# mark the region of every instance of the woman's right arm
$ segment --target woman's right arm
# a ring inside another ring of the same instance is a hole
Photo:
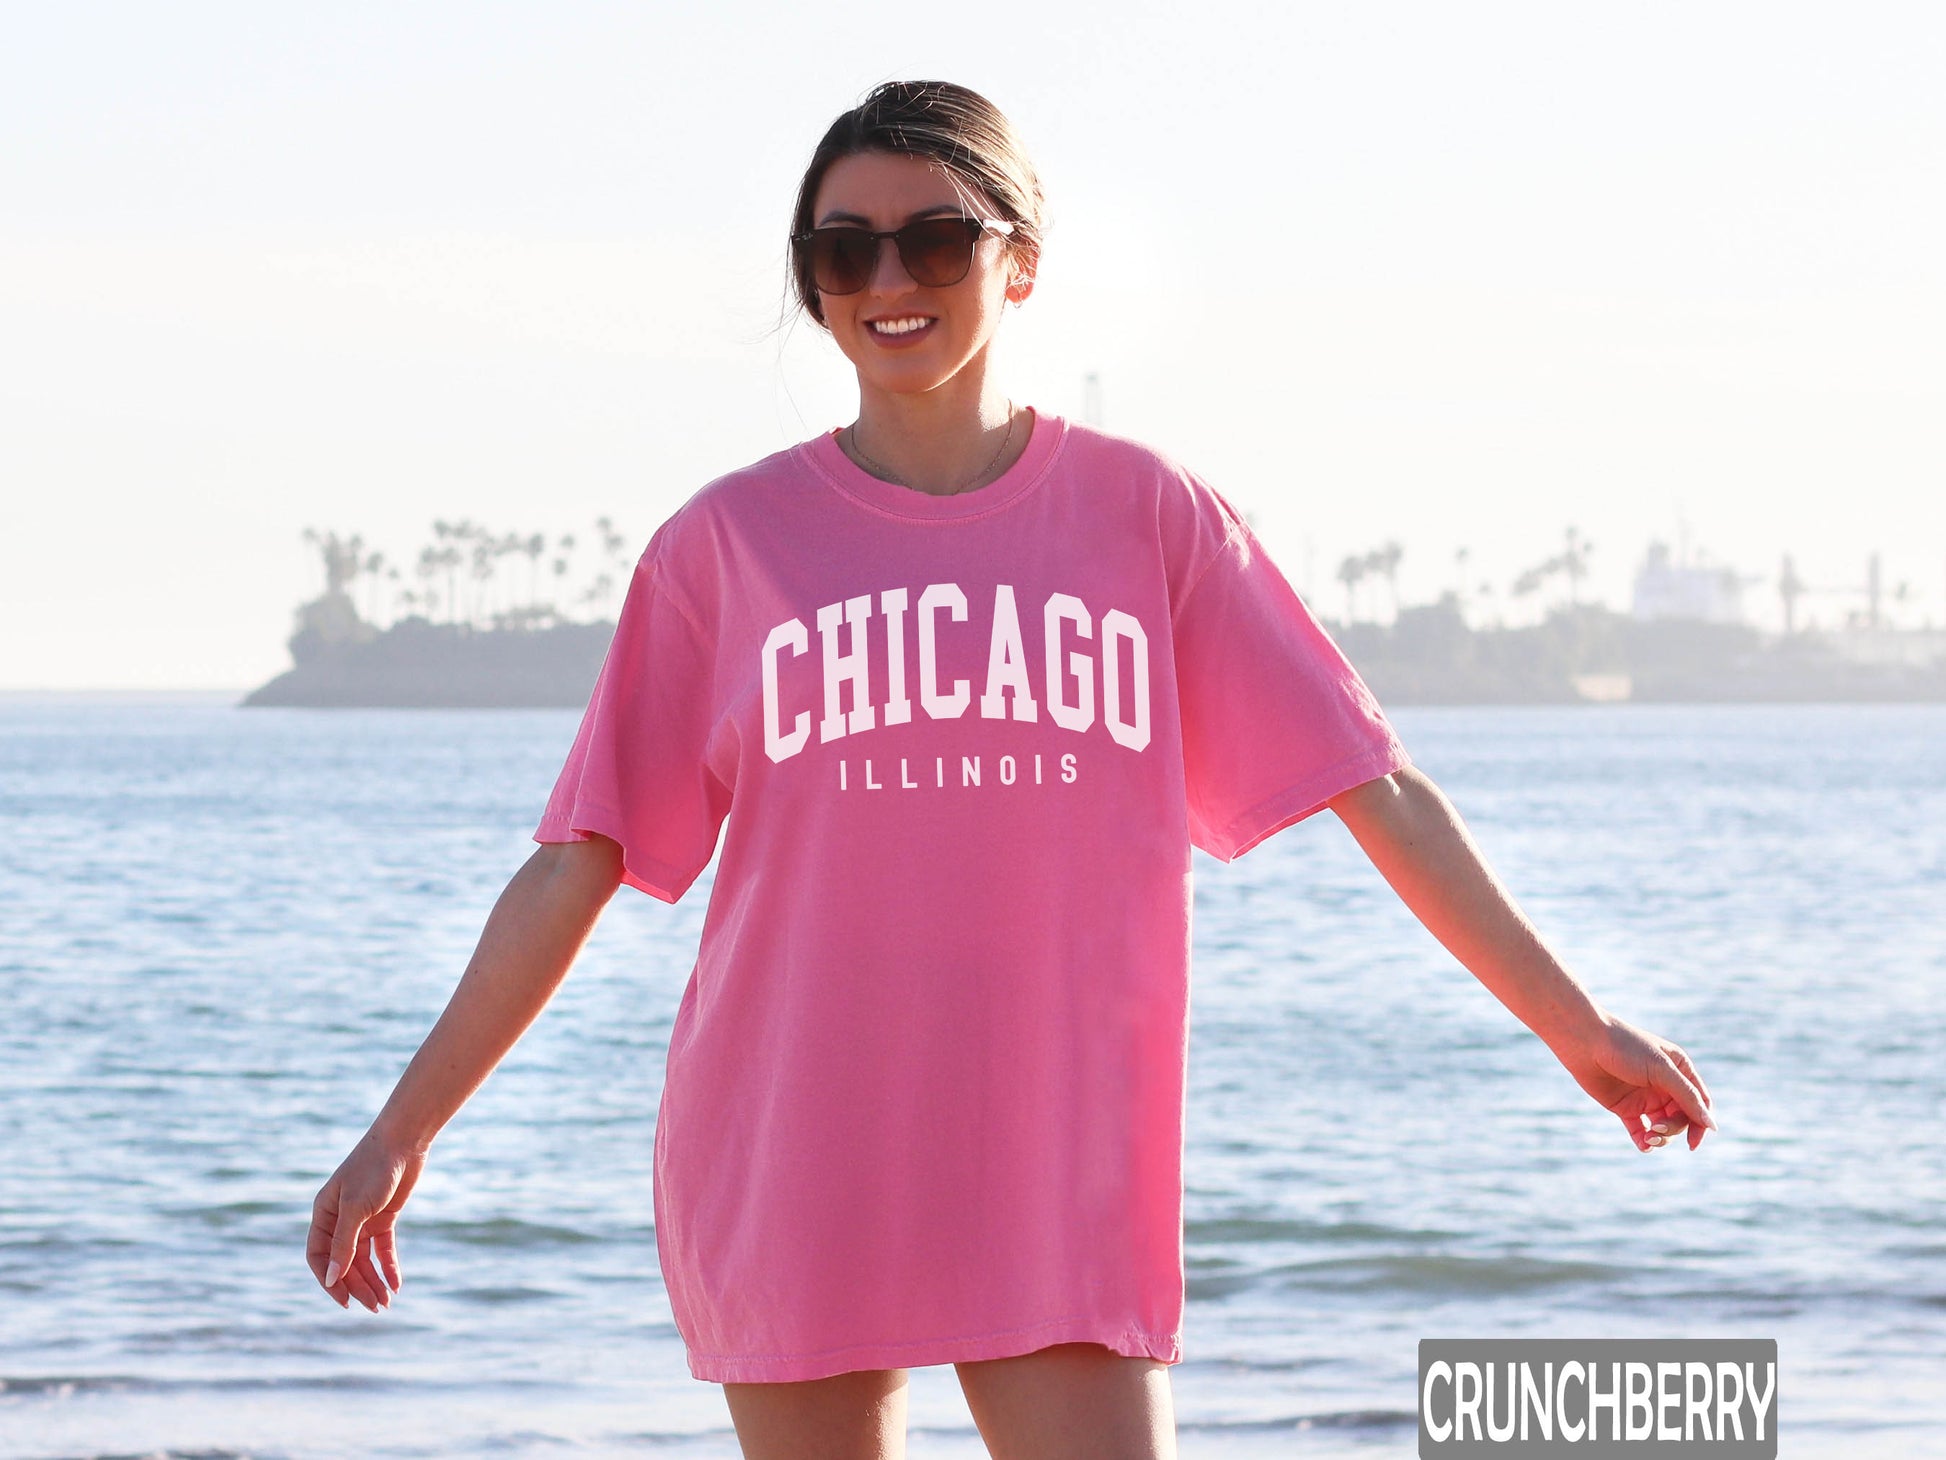
[[[551,999],[621,880],[621,850],[613,840],[595,834],[586,841],[542,844],[513,877],[494,905],[468,967],[445,1008],[370,1128],[316,1196],[306,1255],[315,1276],[342,1308],[355,1298],[375,1313],[402,1284],[396,1249],[396,1217],[413,1188],[435,1136],[482,1083]]]

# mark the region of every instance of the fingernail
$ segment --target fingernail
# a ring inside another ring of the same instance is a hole
[[[1671,1127],[1667,1122],[1655,1124],[1652,1128],[1653,1134],[1666,1136],[1670,1132]]]
[[[1653,1135],[1648,1140],[1648,1144],[1652,1147],[1660,1147],[1666,1144],[1663,1135]]]
[[[336,1284],[341,1272],[341,1264],[334,1260],[328,1264],[324,1281],[324,1285],[328,1288]]]

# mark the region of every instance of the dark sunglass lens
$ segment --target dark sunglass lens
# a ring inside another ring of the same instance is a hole
[[[961,282],[969,272],[974,250],[980,232],[978,223],[965,219],[941,218],[914,222],[898,232],[897,239],[901,260],[914,282],[926,287],[943,287]]]
[[[854,293],[863,288],[870,274],[876,251],[875,240],[863,230],[852,228],[822,228],[814,231],[810,245],[810,258],[813,281],[821,292],[836,294]]]

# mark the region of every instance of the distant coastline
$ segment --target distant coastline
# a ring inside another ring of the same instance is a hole
[[[1556,608],[1537,626],[1471,630],[1450,598],[1434,604],[1406,607],[1391,624],[1323,623],[1383,704],[1946,702],[1946,633],[1860,628],[1770,635],[1749,625],[1670,617],[1645,619],[1588,604]]]
[[[603,516],[578,546],[598,550],[594,576],[575,594],[567,591],[578,548],[576,536],[563,535],[550,544],[544,533],[495,533],[468,519],[434,522],[435,538],[414,559],[415,588],[383,553],[366,551],[362,537],[306,529],[305,540],[320,549],[325,575],[325,592],[299,607],[288,645],[293,667],[243,697],[239,707],[371,708],[376,707],[470,708],[582,707],[588,700],[616,625],[598,612],[613,601],[632,569],[631,539]],[[362,584],[369,603],[389,586],[406,615],[381,630],[357,606]],[[556,603],[566,598],[598,611],[586,621],[569,618]]]
[[[1738,578],[1718,566],[1672,560],[1665,546],[1653,543],[1637,577],[1633,612],[1573,601],[1572,587],[1587,548],[1570,530],[1567,550],[1514,584],[1515,594],[1532,591],[1551,574],[1569,578],[1571,596],[1533,625],[1474,627],[1452,591],[1432,603],[1398,606],[1388,621],[1317,616],[1383,705],[1662,703],[1946,702],[1946,631],[1895,629],[1878,621],[1874,563],[1871,609],[1840,628],[1765,632],[1740,619]],[[299,608],[289,644],[293,667],[243,697],[241,707],[584,708],[614,633],[613,619],[568,620],[530,586],[527,603],[493,612],[484,627],[471,616],[441,623],[418,611],[382,629],[361,616],[351,590],[383,560],[362,555],[360,539],[307,532],[325,553],[326,591]],[[474,542],[475,595],[491,593],[495,557],[524,554],[537,563],[543,540],[511,534],[499,539],[466,523],[439,525],[442,538]],[[604,517],[597,525],[609,564],[580,602],[607,603],[627,566],[623,537]],[[453,545],[420,554],[424,591],[400,597],[431,610],[436,580],[455,571],[462,555]],[[1338,575],[1351,596],[1363,576],[1388,575],[1397,565],[1397,545],[1347,562]],[[457,606],[461,587],[451,583],[444,602]],[[567,558],[556,558],[556,578],[565,577]]]
[[[1537,626],[1470,629],[1451,600],[1403,608],[1392,623],[1320,621],[1384,705],[1790,702],[1946,702],[1946,634],[1866,630],[1767,635],[1749,626],[1678,619],[1639,620],[1595,604],[1558,608]],[[382,631],[363,625],[341,638],[293,639],[294,667],[245,696],[243,707],[585,707],[614,631],[613,621],[483,629],[411,618]]]
[[[586,705],[615,627],[612,622],[570,623],[530,629],[475,629],[467,625],[437,624],[410,618],[368,639],[318,645],[291,669],[249,693],[240,703],[242,707],[372,708],[377,707],[471,708],[578,707]]]

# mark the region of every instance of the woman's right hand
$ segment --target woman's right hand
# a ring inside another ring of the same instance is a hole
[[[374,1313],[386,1306],[402,1284],[396,1244],[396,1220],[427,1159],[425,1150],[391,1148],[369,1130],[318,1192],[313,1205],[313,1219],[307,1243],[307,1259],[316,1279],[342,1308],[355,1298]]]
[[[316,1196],[306,1255],[314,1275],[342,1308],[355,1298],[375,1313],[401,1285],[395,1222],[424,1165],[430,1141],[488,1075],[545,1006],[621,881],[624,861],[618,843],[597,834],[582,842],[546,843],[537,848],[497,900],[466,972],[433,1029],[411,1060],[380,1115]]]

